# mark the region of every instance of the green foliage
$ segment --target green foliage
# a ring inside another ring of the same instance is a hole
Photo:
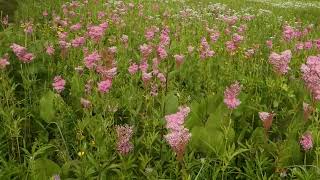
[[[51,91],[49,91],[43,95],[40,100],[40,108],[39,106],[40,112],[40,117],[48,123],[53,122],[55,117],[55,105],[54,107],[55,101],[55,94]]]

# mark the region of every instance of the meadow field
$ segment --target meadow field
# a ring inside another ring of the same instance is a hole
[[[65,180],[77,179],[90,180],[165,179],[202,180],[213,179],[268,180],[287,179],[320,180],[320,1],[314,0],[107,0],[0,0],[0,180]]]

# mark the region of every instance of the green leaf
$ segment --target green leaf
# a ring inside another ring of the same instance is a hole
[[[40,180],[47,179],[48,179],[53,176],[56,175],[60,174],[60,167],[54,162],[48,159],[42,158],[43,159],[38,159],[33,162],[33,166],[34,164],[32,171],[32,179]]]
[[[41,97],[40,102],[40,117],[48,123],[52,122],[55,116],[55,112],[54,103],[55,94],[51,91],[50,91]]]
[[[177,112],[179,104],[178,99],[173,93],[168,94],[165,98],[165,112],[166,116],[168,114],[172,114]]]

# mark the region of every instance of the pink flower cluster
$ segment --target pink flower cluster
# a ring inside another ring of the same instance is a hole
[[[14,43],[10,46],[10,47],[18,58],[19,60],[25,63],[30,63],[35,58],[33,54],[32,53],[28,53],[26,48]]]
[[[237,81],[234,83],[224,91],[224,102],[227,106],[230,109],[234,109],[238,106],[239,106],[241,102],[240,101],[237,97],[240,93],[241,89],[241,87],[238,81]]]
[[[212,57],[216,54],[215,53],[213,50],[211,50],[209,43],[208,43],[206,38],[204,36],[201,40],[200,49],[200,58],[203,60],[207,58]]]
[[[191,137],[191,134],[188,129],[183,126],[185,119],[188,115],[190,111],[190,107],[179,107],[179,111],[176,113],[165,116],[166,122],[167,122],[166,127],[169,131],[169,132],[165,137],[166,140],[177,155],[177,160],[182,160],[186,147]]]
[[[95,51],[92,53],[87,55],[84,59],[84,63],[87,68],[90,69],[94,68],[96,66],[96,62],[101,60],[101,57],[97,51]]]
[[[133,149],[133,145],[130,141],[131,137],[132,139],[133,131],[133,127],[128,125],[124,125],[122,126],[116,126],[117,144],[117,150],[120,154],[125,155],[129,153]]]
[[[48,44],[46,47],[46,53],[50,56],[52,56],[55,52],[55,50],[52,44]]]
[[[302,73],[302,77],[305,83],[305,84],[313,96],[314,99],[318,101],[320,100],[320,56],[311,56],[307,58],[307,62],[306,64],[302,64],[301,69]]]
[[[157,48],[157,52],[160,59],[161,60],[165,59],[166,58],[168,54],[167,53],[166,48],[170,43],[170,37],[169,35],[170,31],[168,27],[164,27],[162,31],[161,32],[160,36],[160,40],[159,44]]]
[[[98,42],[100,41],[103,36],[105,32],[108,27],[108,23],[106,22],[104,23],[103,23],[97,26],[92,26],[88,27],[88,31],[87,33],[88,35],[93,41]]]
[[[71,41],[72,46],[76,48],[79,47],[83,46],[84,45],[86,40],[85,37],[77,37]]]
[[[65,88],[66,81],[60,76],[55,76],[54,79],[54,83],[53,81],[52,85],[54,89],[55,90],[59,93],[61,93]]]
[[[290,69],[289,64],[292,57],[292,55],[291,50],[288,50],[284,51],[280,54],[278,54],[274,52],[273,51],[269,57],[269,62],[273,67],[274,71],[278,73],[279,74],[283,75],[287,74],[287,73]]]
[[[308,150],[312,149],[313,145],[313,141],[312,134],[309,132],[307,132],[303,134],[300,139],[300,143],[304,151],[310,151]]]
[[[157,26],[153,26],[151,27],[147,29],[146,28],[145,34],[145,38],[149,41],[153,39],[155,35],[155,33],[159,31],[159,28],[155,27]]]
[[[98,83],[98,88],[101,93],[107,93],[110,89],[112,85],[112,80],[108,79],[103,81],[102,81]]]

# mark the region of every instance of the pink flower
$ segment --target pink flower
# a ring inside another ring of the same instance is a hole
[[[272,49],[273,45],[273,44],[272,40],[268,40],[267,39],[266,44],[269,49]]]
[[[133,65],[132,63],[128,69],[129,73],[132,75],[136,73],[139,69],[139,66],[135,63],[133,63]]]
[[[166,78],[164,74],[163,73],[159,73],[158,72],[157,77],[160,81],[160,82],[165,83],[166,82]]]
[[[309,132],[307,132],[303,134],[300,139],[300,143],[304,151],[308,151],[313,148],[313,141],[312,134]]]
[[[320,39],[314,41],[316,46],[319,51],[320,49]]]
[[[76,48],[76,47],[80,47],[84,45],[86,40],[84,37],[78,37],[76,38],[70,42],[73,44],[71,45]]]
[[[96,62],[101,60],[101,57],[97,51],[92,52],[94,53],[88,55],[84,58],[84,62],[85,66],[89,69],[91,69],[97,65],[95,64]]]
[[[97,26],[94,26],[88,27],[88,32],[87,32],[89,37],[96,42],[99,42],[103,36],[105,32],[108,27],[108,23],[104,22],[106,23],[103,23]]]
[[[143,72],[147,72],[149,66],[147,62],[146,61],[142,61],[139,66],[140,70]]]
[[[309,58],[308,56],[307,62],[306,64],[302,64],[301,68],[302,74],[302,79],[304,80],[305,84],[311,93],[314,99],[318,101],[320,100],[320,57],[318,56],[310,56]]]
[[[220,36],[220,32],[217,31],[217,32],[212,33],[210,36],[211,42],[213,42],[214,43],[218,41],[216,40],[218,40]]]
[[[237,48],[236,44],[232,41],[227,41],[225,44],[228,52],[232,54],[234,54],[234,52],[235,52]]]
[[[110,89],[112,85],[112,81],[108,79],[103,81],[102,81],[98,83],[98,88],[101,93],[105,93],[109,92],[109,88]]]
[[[239,42],[243,41],[244,37],[236,33],[234,35],[233,33],[232,40],[235,44],[241,43]]]
[[[295,39],[296,33],[294,29],[292,29],[294,28],[288,25],[286,25],[285,27],[284,25],[283,31],[283,35],[282,33],[284,40],[289,41],[293,39],[294,37]]]
[[[238,20],[238,17],[236,16],[224,16],[223,19],[224,23],[225,22],[230,26],[234,25]]]
[[[91,106],[91,102],[88,100],[83,98],[82,97],[80,101],[84,109],[85,108],[86,109],[90,107]]]
[[[52,44],[50,44],[46,46],[46,53],[50,56],[52,56],[55,52],[55,50]]]
[[[32,53],[28,53],[26,48],[14,43],[10,46],[10,47],[18,58],[18,59],[24,63],[28,63],[32,62],[33,58],[34,60],[34,55]]]
[[[28,22],[24,24],[25,28],[24,27],[24,32],[27,34],[32,34],[33,32],[33,23],[32,22]]]
[[[140,46],[140,51],[143,57],[143,59],[147,59],[148,57],[152,52],[152,50],[153,50],[151,45],[144,44]]]
[[[271,127],[274,115],[273,113],[265,112],[259,112],[259,116],[261,120],[263,123],[263,125],[266,131],[268,131],[270,128]]]
[[[240,93],[241,89],[241,87],[238,81],[237,81],[234,83],[229,87],[225,90],[224,95],[224,102],[228,107],[230,109],[234,109],[238,106],[239,106],[241,102],[240,101],[237,97]]]
[[[289,50],[285,50],[287,51],[284,51],[280,54],[278,54],[274,52],[273,51],[269,57],[269,62],[273,67],[274,71],[282,75],[283,75],[287,74],[288,70],[290,70],[289,64],[292,57],[291,51]]]
[[[81,29],[82,27],[83,26],[79,23],[78,23],[76,24],[75,24],[71,26],[70,25],[70,30],[73,31],[77,31]]]
[[[117,47],[115,46],[110,47],[108,48],[109,52],[111,52],[113,54],[117,53]]]
[[[116,126],[117,142],[117,150],[120,154],[125,155],[129,153],[129,152],[133,150],[133,145],[130,141],[131,137],[132,139],[133,131],[133,127],[128,125],[118,126],[120,125]]]
[[[188,115],[190,111],[190,107],[179,107],[179,111],[177,113],[168,115],[165,116],[166,122],[167,122],[166,127],[167,128],[169,132],[165,137],[166,140],[171,147],[177,155],[177,160],[182,160],[186,147],[191,137],[191,134],[188,129],[184,128],[183,124],[184,124],[185,119]]]
[[[162,31],[161,32],[160,37],[160,41],[159,46],[168,46],[170,42],[170,38],[169,35],[170,31],[168,27],[164,27]]]
[[[247,26],[245,24],[241,24],[238,29],[237,28],[238,33],[242,34],[247,30]]]
[[[149,41],[153,39],[155,35],[155,33],[159,31],[159,29],[157,27],[153,26],[152,27],[147,29],[145,33],[145,38]]]
[[[152,77],[152,73],[150,73],[142,72],[142,79],[145,84],[149,82]]]
[[[207,58],[212,57],[216,54],[215,53],[214,51],[210,49],[210,46],[205,37],[204,36],[201,40],[200,51],[200,58],[203,60]]]
[[[297,51],[302,50],[304,49],[304,43],[300,43],[302,42],[298,43],[295,45],[296,50],[299,50]]]
[[[304,44],[305,49],[309,49],[307,50],[312,49],[313,45],[312,41],[308,41],[304,43]]]
[[[182,55],[176,54],[178,55],[174,55],[174,56],[176,63],[177,67],[179,67],[184,61],[184,55]]]
[[[8,60],[9,60],[8,54],[6,54],[1,58],[0,59],[0,69],[5,69],[7,65],[9,65],[10,64]]]
[[[53,81],[52,85],[54,89],[55,90],[59,93],[61,93],[65,88],[66,81],[60,76],[55,76],[54,79],[54,83]]]
[[[168,55],[166,50],[165,47],[161,46],[158,46],[157,51],[158,55],[162,61],[164,59],[168,56],[166,55]]]
[[[104,13],[106,12],[100,11],[98,13],[98,19],[100,20],[104,17],[105,17],[106,14]]]

